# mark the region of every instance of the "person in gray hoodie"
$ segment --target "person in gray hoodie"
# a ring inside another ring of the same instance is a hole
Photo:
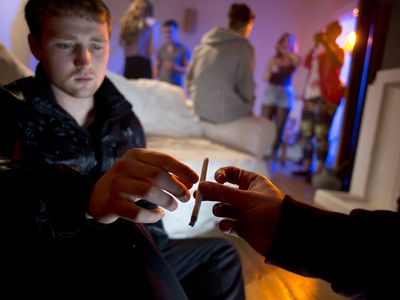
[[[203,36],[201,44],[195,48],[192,62],[187,73],[186,83],[189,94],[193,101],[196,114],[203,120],[214,123],[223,123],[232,121],[244,116],[252,114],[253,105],[255,97],[255,86],[253,74],[254,66],[254,50],[247,38],[250,34],[255,16],[247,5],[235,3],[231,5],[228,16],[229,22],[229,28],[214,28]]]

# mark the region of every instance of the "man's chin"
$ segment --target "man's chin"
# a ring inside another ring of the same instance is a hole
[[[90,89],[92,90],[84,90],[74,91],[70,93],[70,95],[76,98],[83,99],[91,97],[95,94],[96,90],[94,89]]]
[[[78,98],[86,98],[91,97],[94,95],[98,88],[97,88],[94,86],[85,86],[87,87],[83,87],[72,89],[70,94],[75,97]]]

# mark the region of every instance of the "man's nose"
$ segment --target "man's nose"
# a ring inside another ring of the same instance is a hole
[[[87,47],[83,46],[79,45],[81,46],[76,47],[75,54],[75,65],[80,67],[85,66],[90,66],[91,64],[91,53],[90,51]]]

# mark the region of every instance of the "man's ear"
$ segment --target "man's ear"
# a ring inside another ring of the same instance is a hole
[[[29,45],[31,52],[38,61],[41,61],[41,53],[40,48],[39,39],[35,37],[32,33],[29,33],[28,38]]]

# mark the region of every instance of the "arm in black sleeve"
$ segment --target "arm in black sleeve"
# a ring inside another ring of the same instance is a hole
[[[97,178],[82,175],[70,167],[58,164],[43,166],[33,166],[24,161],[21,146],[20,137],[24,134],[26,122],[29,118],[29,106],[21,93],[13,93],[0,86],[0,190],[2,203],[0,207],[2,211],[2,223],[1,230],[9,237],[20,237],[22,242],[23,237],[51,239],[70,237],[79,232],[82,226],[85,226],[85,215],[87,208],[87,202],[92,189]]]
[[[68,167],[63,165],[55,165],[37,169],[23,168],[4,160],[0,163],[0,188],[2,195],[2,207],[3,213],[1,230],[10,238],[29,239],[61,240],[71,238],[79,234],[82,229],[86,224],[87,201],[94,185],[95,179],[82,175]]]
[[[400,233],[400,217],[398,213],[387,211],[367,211],[359,209],[352,211],[349,215],[322,210],[296,201],[286,195],[283,205],[279,225],[271,248],[266,257],[266,261],[293,272],[306,276],[320,278],[330,282],[334,291],[348,296],[365,298],[382,297],[387,294],[391,297],[400,293],[396,287],[397,276],[400,264],[400,249],[399,245]]]

